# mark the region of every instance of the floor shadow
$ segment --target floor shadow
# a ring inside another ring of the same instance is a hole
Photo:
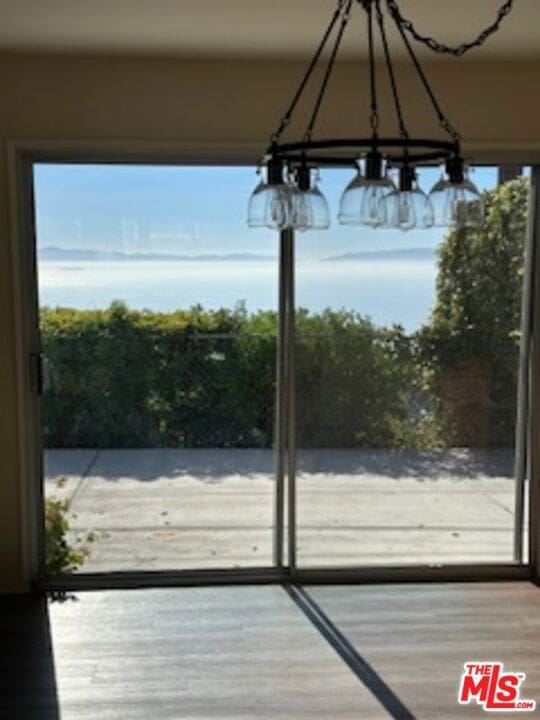
[[[0,596],[0,720],[60,720],[53,647],[50,629],[47,598],[42,597],[24,595],[19,596]]]
[[[384,680],[347,639],[306,590],[302,586],[284,585],[285,590],[298,607],[347,665],[359,680],[385,709],[391,717],[397,720],[415,720],[415,716],[404,704],[394,691],[388,686]]]

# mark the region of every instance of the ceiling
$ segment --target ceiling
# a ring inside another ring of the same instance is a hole
[[[251,57],[262,56],[288,58],[308,55],[316,46],[337,0],[85,0],[0,0],[0,50],[84,53]],[[403,14],[412,19],[420,30],[447,43],[458,43],[471,38],[492,21],[503,0],[399,0]],[[483,47],[466,56],[473,59],[515,59],[540,57],[540,0],[515,0],[515,7],[498,34]],[[365,51],[365,36],[362,25],[351,26],[342,52],[351,57]],[[357,6],[354,12],[358,20],[364,11]]]

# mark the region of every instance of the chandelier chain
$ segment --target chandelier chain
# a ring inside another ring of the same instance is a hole
[[[463,55],[471,49],[482,46],[490,36],[497,32],[502,22],[511,11],[514,5],[514,0],[506,0],[497,12],[497,16],[494,22],[483,30],[474,40],[455,46],[447,45],[438,41],[431,37],[423,35],[417,30],[412,21],[405,18],[401,12],[397,0],[386,0],[390,12],[399,24],[399,26],[409,33],[415,40],[425,45],[434,52],[440,54],[450,54],[459,57]]]

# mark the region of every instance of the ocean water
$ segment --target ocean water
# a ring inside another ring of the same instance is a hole
[[[278,277],[277,263],[272,261],[204,261],[119,261],[111,262],[89,261],[83,262],[39,261],[39,297],[41,305],[92,309],[107,308],[115,298],[124,301],[130,308],[167,311],[199,304],[208,309],[233,306],[243,301],[249,311],[277,308]],[[330,308],[347,308],[370,317],[375,323],[383,325],[399,323],[408,331],[413,331],[428,319],[435,295],[436,266],[434,260],[378,260],[338,261],[298,260],[296,268],[296,305],[317,312]]]

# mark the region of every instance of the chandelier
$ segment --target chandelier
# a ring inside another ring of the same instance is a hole
[[[463,158],[459,133],[445,115],[413,47],[413,40],[422,43],[435,52],[460,56],[472,48],[482,45],[499,27],[512,8],[514,0],[507,0],[498,11],[496,20],[472,41],[452,48],[420,34],[411,22],[402,15],[396,0],[374,0],[338,0],[336,9],[306,72],[276,130],[259,167],[262,178],[250,197],[248,209],[248,226],[276,229],[327,229],[330,225],[330,213],[327,201],[319,187],[319,167],[349,167],[356,172],[341,196],[338,217],[339,224],[407,230],[437,226],[471,227],[482,222],[483,207],[480,193],[469,177]],[[343,38],[355,4],[360,4],[367,28],[369,80],[369,137],[314,139],[316,125]],[[387,21],[395,26],[420,83],[426,94],[444,138],[416,138],[408,130],[387,35]],[[291,122],[315,70],[321,64],[325,64],[322,80],[304,134],[300,140],[282,143],[282,138]],[[382,50],[384,72],[392,95],[397,133],[393,138],[379,135],[378,70],[375,55],[377,41]],[[418,184],[418,168],[423,165],[442,165],[441,176],[427,195]]]

